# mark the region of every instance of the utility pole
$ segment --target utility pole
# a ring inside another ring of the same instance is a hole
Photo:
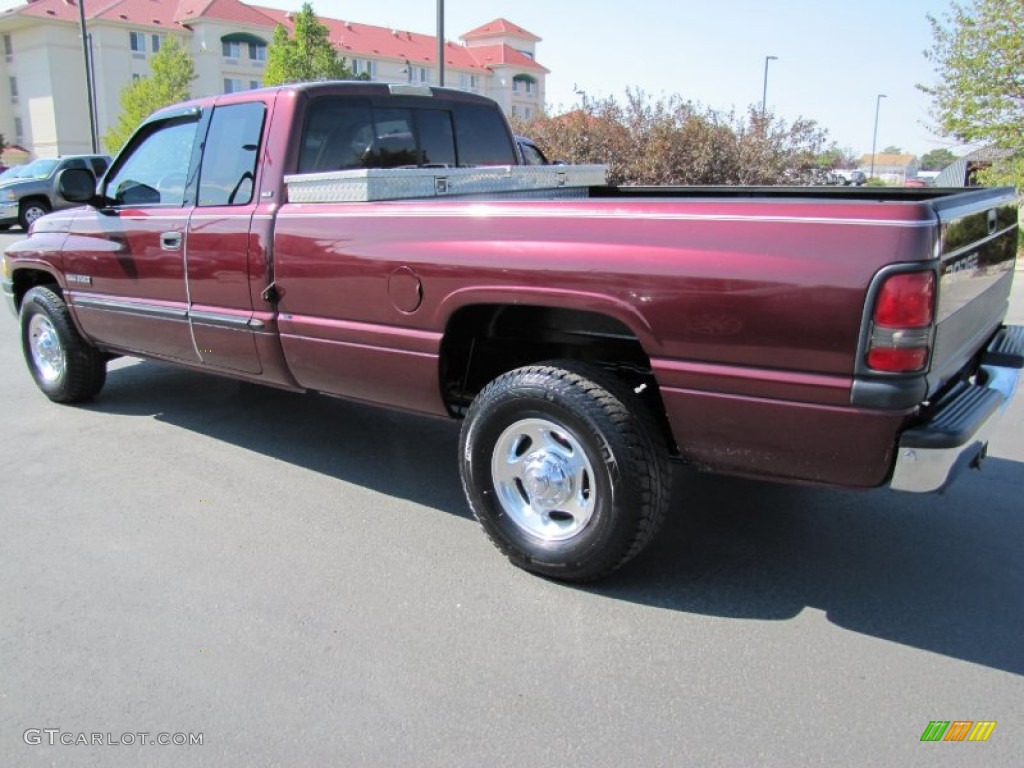
[[[84,7],[84,0],[77,0],[80,24],[80,31],[85,67],[86,86],[89,117],[91,150],[93,154],[98,154],[97,133],[98,133],[94,108],[94,103],[92,69],[92,62],[89,49],[89,39],[87,34]]]
[[[437,0],[437,49],[439,86],[444,87],[445,81],[444,64],[445,52],[444,23],[444,0]]]
[[[880,100],[887,97],[886,94],[878,94],[876,98],[876,108],[874,124],[871,161],[869,178],[874,178],[875,163],[876,155],[877,135],[879,114],[880,104]]]
[[[762,119],[764,119],[766,112],[766,102],[768,78],[768,68],[770,60],[778,60],[777,56],[770,55],[765,57],[762,105]]]

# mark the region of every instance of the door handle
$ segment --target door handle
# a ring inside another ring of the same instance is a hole
[[[177,250],[181,248],[182,242],[182,236],[181,232],[165,232],[160,234],[160,242],[162,250]]]

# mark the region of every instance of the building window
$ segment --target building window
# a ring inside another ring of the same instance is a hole
[[[260,86],[260,82],[256,80],[250,80],[249,83],[250,89],[258,89]]]
[[[13,49],[12,42],[10,34],[3,34],[3,48],[5,56],[9,59],[13,54]]]
[[[14,119],[14,127],[15,139],[19,142],[23,141],[23,128],[22,119],[16,116]]]
[[[12,102],[16,102],[18,98],[18,90],[17,81],[15,77],[9,77],[10,99]]]
[[[519,93],[522,92],[532,96],[536,91],[536,82],[530,75],[518,75],[513,78],[513,92]]]
[[[157,53],[160,49],[163,41],[163,36],[158,34],[151,34],[151,49],[153,53]]]
[[[248,47],[250,60],[254,62],[266,62],[267,48],[266,44],[249,43]]]
[[[227,94],[236,93],[245,90],[241,79],[235,78],[226,78],[223,80],[224,86],[224,93]]]
[[[144,32],[130,31],[130,48],[133,53],[144,53],[146,50],[146,37]]]
[[[474,74],[470,74],[460,73],[460,88],[464,90],[477,91],[479,87],[479,76]]]
[[[425,67],[413,67],[413,80],[420,83],[430,83],[430,70]]]
[[[132,76],[132,80],[133,82],[137,82],[143,79],[143,75],[137,73],[133,73]]]
[[[352,59],[352,68],[355,75],[360,76],[364,75],[372,80],[377,77],[377,62],[372,60]]]
[[[222,41],[222,54],[225,58],[234,59],[240,58],[241,52],[241,42]]]

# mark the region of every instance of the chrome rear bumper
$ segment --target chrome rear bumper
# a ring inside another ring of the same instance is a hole
[[[895,490],[923,493],[942,490],[961,469],[978,465],[985,455],[989,437],[1016,391],[1024,364],[1024,326],[1011,326],[1002,329],[989,345],[982,357],[982,364],[975,383],[963,385],[942,402],[925,422],[904,432],[900,439],[890,487]]]

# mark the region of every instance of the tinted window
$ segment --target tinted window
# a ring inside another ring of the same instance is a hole
[[[376,168],[417,167],[420,163],[420,156],[417,147],[411,109],[375,109],[373,113],[374,117],[374,133],[372,141],[362,157],[362,162],[365,167]]]
[[[515,151],[500,111],[487,105],[455,104],[450,108],[374,108],[367,99],[321,98],[310,106],[304,128],[298,168],[299,173],[323,172],[348,169],[472,165],[515,165]]]
[[[102,176],[109,164],[106,158],[95,157],[90,159],[90,161],[94,174],[98,177]]]
[[[374,134],[372,113],[368,102],[351,99],[319,99],[310,107],[304,128],[298,168],[299,173],[319,172],[350,169],[363,167],[363,155],[371,147]]]
[[[85,160],[81,158],[72,158],[65,161],[62,169],[66,168],[83,169],[88,169],[88,167]]]
[[[137,135],[105,184],[105,194],[119,205],[144,205],[183,206],[187,175],[197,126],[197,118],[189,117],[152,124]]]
[[[198,206],[222,205],[247,205],[253,200],[256,167],[265,111],[264,105],[259,101],[218,107],[214,111],[204,146],[199,185]]]
[[[416,114],[422,154],[422,164],[427,165],[455,166],[456,162],[454,132],[452,124],[451,113],[445,110],[417,110]]]
[[[506,125],[498,109],[484,104],[457,104],[453,105],[456,128],[456,141],[459,165],[516,165],[514,148]]]

